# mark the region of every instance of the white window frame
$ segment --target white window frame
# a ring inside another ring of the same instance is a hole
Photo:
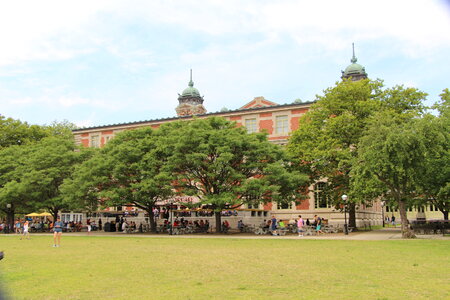
[[[275,117],[275,132],[276,134],[280,134],[287,135],[289,132],[289,119],[288,115],[281,115]]]
[[[244,120],[244,124],[246,128],[248,133],[254,133],[258,132],[257,119],[255,118],[249,118]]]

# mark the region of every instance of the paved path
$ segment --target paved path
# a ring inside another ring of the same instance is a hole
[[[293,239],[334,240],[384,240],[401,239],[401,233],[400,228],[385,228],[383,229],[369,231],[353,232],[346,236],[342,233],[334,234],[325,234],[318,236],[309,236],[299,237],[296,235],[276,236],[233,233],[229,234],[207,234],[175,235],[171,236],[166,234],[126,234],[119,232],[92,232],[90,236],[105,237],[131,237],[154,238],[225,238],[248,239]],[[450,240],[450,237],[439,235],[419,235],[417,239],[431,239]],[[63,236],[87,236],[87,232],[79,232],[77,233],[63,233]],[[51,236],[51,233],[39,233],[33,234],[31,236],[36,235]],[[13,234],[7,235],[1,235],[2,236],[8,236],[13,237],[18,235]]]

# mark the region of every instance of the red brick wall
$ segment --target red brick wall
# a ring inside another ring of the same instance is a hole
[[[299,210],[309,210],[309,206],[310,204],[309,199],[304,199],[306,200],[301,200],[301,201],[297,206],[296,204],[296,209]]]
[[[292,112],[290,113],[295,114],[302,114],[307,112],[309,110],[305,108],[303,109],[296,109],[292,110]]]
[[[84,147],[88,147],[89,145],[89,139],[82,139],[81,142]]]
[[[235,121],[240,120],[243,118],[240,116],[231,116],[230,119],[231,121]]]
[[[266,131],[270,134],[273,134],[273,120],[261,120],[259,123],[259,127],[260,131],[263,130],[268,130]]]
[[[260,113],[260,118],[271,117],[272,115],[272,113]]]
[[[103,131],[102,134],[105,135],[109,135],[113,134],[113,130],[109,130],[107,131]]]
[[[291,130],[293,131],[297,129],[298,129],[299,125],[299,121],[300,117],[291,117]]]
[[[271,201],[270,203],[264,204],[264,207],[263,205],[264,210],[271,210],[273,205],[272,205]]]

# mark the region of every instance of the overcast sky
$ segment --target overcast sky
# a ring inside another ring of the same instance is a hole
[[[258,95],[280,104],[290,103],[298,98],[309,102],[340,79],[341,73],[350,62],[354,41],[357,59],[372,79],[382,78],[389,87],[399,84],[416,87],[429,94],[428,104],[433,103],[444,88],[450,88],[450,1],[410,0],[344,1],[233,0],[215,1],[166,0],[128,1],[99,0],[93,1],[40,1],[1,1],[0,10],[0,114],[34,124],[48,124],[55,120],[68,120],[80,126],[91,126],[172,117],[176,115],[177,97],[187,86],[189,79],[189,69],[193,68],[193,81],[205,100],[204,105],[209,112],[218,111],[222,108],[237,109]]]

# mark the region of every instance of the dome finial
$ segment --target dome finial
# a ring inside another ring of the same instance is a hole
[[[195,86],[194,85],[193,81],[192,80],[192,69],[190,69],[190,80],[188,85],[191,87]]]
[[[357,59],[355,55],[354,44],[355,43],[352,43],[353,55],[351,61],[352,63],[356,63],[357,61]]]

